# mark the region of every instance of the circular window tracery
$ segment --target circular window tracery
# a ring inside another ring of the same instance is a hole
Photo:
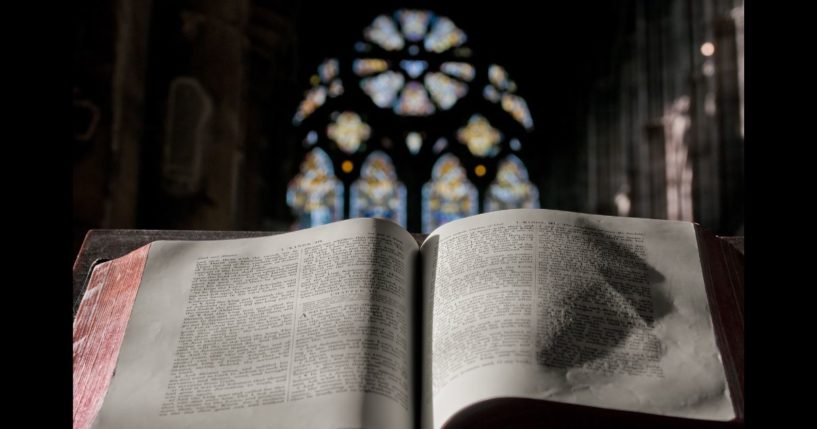
[[[323,178],[332,183],[333,192],[327,193],[325,184],[317,188],[315,181],[292,180],[287,195],[301,195],[299,202],[316,193],[330,199],[322,208],[313,196],[308,204],[289,204],[296,216],[296,227],[307,227],[337,219],[339,195],[344,195],[342,188],[354,185],[354,197],[345,203],[346,217],[363,216],[387,217],[407,227],[406,208],[411,195],[417,195],[421,205],[415,225],[425,232],[450,220],[477,212],[502,208],[538,206],[538,189],[530,182],[520,154],[533,128],[533,119],[525,99],[517,93],[517,86],[505,68],[493,63],[481,64],[473,60],[466,33],[450,19],[427,10],[401,9],[390,15],[378,15],[362,32],[363,37],[346,56],[328,58],[320,64],[293,118],[293,123],[300,131],[307,153],[299,177]],[[359,170],[340,168],[340,175],[311,173],[303,169],[324,167],[330,158],[340,167],[364,162],[365,167]],[[400,181],[401,165],[403,173],[428,175],[418,180]],[[383,189],[403,189],[384,198]],[[322,163],[315,162],[315,150],[320,150]],[[312,216],[304,211],[317,210],[324,215]],[[443,167],[449,173],[433,175]],[[407,191],[404,183],[413,184]],[[474,183],[483,183],[478,190]]]

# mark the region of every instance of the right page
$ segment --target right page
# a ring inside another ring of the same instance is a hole
[[[692,223],[579,214],[555,211],[519,209],[485,214],[449,223],[434,231],[423,246],[425,302],[423,400],[423,427],[439,428],[456,412],[479,401],[501,397],[524,397],[615,409],[710,420],[729,420],[735,418],[709,311],[694,227]]]

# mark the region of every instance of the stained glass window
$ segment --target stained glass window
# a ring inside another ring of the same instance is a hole
[[[306,94],[305,98],[300,104],[293,120],[296,125],[302,122],[307,117],[313,113],[316,109],[324,104],[327,94],[327,89],[322,86],[318,86],[309,90]]]
[[[438,105],[444,110],[450,109],[455,103],[467,93],[467,86],[441,73],[429,73],[425,79],[425,84],[437,105]]]
[[[409,150],[413,154],[417,154],[422,147],[423,142],[421,134],[417,132],[410,132],[406,138],[406,144]]]
[[[303,228],[330,223],[343,218],[343,184],[335,177],[331,159],[321,148],[313,148],[306,156],[300,167],[300,172],[290,181],[287,191],[287,203],[296,215],[296,228]]]
[[[426,32],[429,20],[431,16],[430,12],[426,11],[410,10],[402,10],[397,12],[397,15],[402,27],[403,33],[408,41],[415,42],[421,40]]]
[[[344,112],[336,116],[335,122],[328,125],[327,130],[327,136],[337,143],[338,147],[343,151],[350,154],[356,152],[360,147],[361,143],[365,141],[369,138],[371,131],[370,126],[361,120],[360,116],[353,112]]]
[[[359,76],[366,76],[384,71],[388,68],[389,65],[387,61],[380,59],[356,59],[353,63],[353,72]]]
[[[475,69],[471,64],[459,62],[445,62],[440,66],[441,71],[450,75],[456,77],[465,81],[472,81],[475,75]]]
[[[449,19],[445,17],[440,17],[435,22],[431,31],[424,41],[424,46],[427,51],[439,53],[454,47],[462,45],[467,39],[465,33],[461,30]]]
[[[422,193],[423,204],[422,211],[422,217],[423,233],[429,233],[434,229],[450,221],[478,213],[477,189],[468,179],[465,170],[458,159],[453,154],[444,154],[435,164],[432,170],[431,180],[423,186]]]
[[[426,61],[416,60],[401,60],[400,63],[400,67],[412,78],[416,78],[422,74],[428,67],[428,63]]]
[[[539,208],[539,191],[529,180],[527,170],[520,159],[514,155],[510,155],[499,164],[496,178],[489,188],[485,200],[485,212],[507,209],[520,208]]]
[[[504,110],[512,115],[514,119],[521,123],[526,129],[532,128],[533,123],[525,101],[522,97],[512,94],[506,94],[508,93],[502,95],[501,101],[501,105]]]
[[[507,71],[503,67],[493,64],[488,67],[488,75],[490,84],[485,86],[483,90],[483,97],[491,102],[497,103],[501,101],[501,106],[504,111],[508,113],[528,131],[532,130],[533,126],[533,120],[528,108],[526,101],[520,96],[515,94],[516,88],[516,83],[509,79]]]
[[[500,132],[490,124],[486,118],[478,114],[474,114],[469,120],[466,126],[458,130],[457,137],[460,142],[466,145],[472,154],[479,157],[494,156],[498,151],[498,146],[502,136]]]
[[[397,62],[398,69],[388,69],[394,65],[384,59],[366,58],[353,61],[353,72],[362,77],[361,86],[377,107],[392,108],[395,113],[406,116],[426,116],[434,114],[437,110],[433,102],[443,110],[448,110],[467,93],[467,84],[456,79],[469,82],[474,78],[475,72],[474,66],[466,62],[446,61],[439,66],[442,73],[433,70],[427,73],[430,63],[420,59],[404,59]],[[428,53],[442,53],[452,48],[461,46],[467,39],[464,32],[455,26],[450,19],[438,16],[429,11],[409,10],[396,11],[393,17],[382,15],[376,18],[364,32],[365,39],[388,51],[398,51],[405,48],[410,56],[417,56],[420,51],[415,42],[424,41],[423,45]],[[363,44],[358,46],[358,51],[370,52]],[[367,77],[380,73],[374,77]]]
[[[405,227],[406,223],[406,188],[397,178],[393,163],[388,155],[381,151],[375,151],[368,156],[361,169],[360,178],[351,185],[350,204],[350,217],[374,217],[392,220]]]
[[[304,145],[307,146],[311,146],[317,143],[318,139],[317,131],[316,133],[313,129],[313,131],[308,132],[304,140]]]
[[[329,82],[337,76],[339,72],[339,66],[338,60],[334,58],[330,58],[322,63],[318,68],[318,73],[321,81],[325,83]]]
[[[509,144],[510,148],[514,151],[520,151],[522,146],[520,140],[516,138],[514,138],[510,140]]]
[[[343,94],[344,90],[342,83],[340,79],[336,79],[331,82],[329,86],[328,93],[330,97],[335,97],[339,96]]]
[[[379,45],[384,49],[391,51],[403,49],[404,44],[404,40],[397,28],[393,20],[385,16],[378,16],[373,22],[371,26],[367,28],[364,32],[366,39]]]
[[[420,116],[429,115],[435,112],[435,108],[429,99],[428,94],[420,83],[413,81],[408,83],[402,92],[398,101],[394,107],[394,111],[399,114],[409,116]]]
[[[391,106],[399,90],[403,87],[404,79],[402,75],[392,71],[388,71],[377,76],[361,80],[361,86],[366,94],[369,96],[376,105],[382,108],[386,108]]]
[[[448,147],[448,141],[444,137],[440,137],[435,143],[432,148],[433,152],[438,154]]]
[[[324,60],[309,77],[309,85],[293,119],[303,146],[311,151],[299,174],[290,184],[288,198],[300,228],[343,217],[374,216],[396,220],[411,230],[428,232],[443,223],[484,210],[538,206],[538,190],[528,179],[527,171],[519,158],[525,155],[528,144],[540,144],[531,135],[534,123],[527,101],[519,94],[510,70],[474,55],[465,31],[448,18],[427,10],[401,9],[375,17],[360,31],[358,40],[352,40],[346,53]],[[306,179],[307,165],[324,165],[322,176],[314,172]],[[325,183],[323,193],[295,189],[302,185],[315,190],[317,182]],[[333,160],[338,167],[338,178],[332,172]],[[307,195],[312,196],[310,210],[306,208]],[[398,172],[406,172],[418,177],[401,177]],[[350,85],[348,78],[358,81]]]
[[[339,74],[339,61],[335,58],[329,58],[318,66],[318,74],[312,77],[312,88],[306,92],[304,99],[300,104],[293,118],[293,124],[298,125],[325,103],[327,96],[332,97],[336,97],[343,94],[343,86],[341,80],[337,77]]]

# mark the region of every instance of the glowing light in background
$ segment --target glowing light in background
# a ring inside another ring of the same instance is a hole
[[[701,46],[700,50],[702,54],[703,55],[708,57],[713,55],[715,51],[715,47],[713,43],[709,42],[704,42]]]
[[[629,216],[630,211],[631,207],[631,201],[629,197],[626,192],[620,191],[615,195],[614,200],[614,204],[616,207],[618,217],[619,216]]]

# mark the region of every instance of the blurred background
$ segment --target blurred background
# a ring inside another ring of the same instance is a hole
[[[452,219],[503,208],[534,207],[614,215],[695,221],[722,235],[744,235],[743,0],[629,0],[534,4],[520,1],[487,2],[376,1],[348,2],[274,0],[196,1],[109,0],[84,2],[75,41],[73,104],[73,203],[75,251],[89,228],[291,230],[358,216],[389,217],[414,232],[426,232]]]

